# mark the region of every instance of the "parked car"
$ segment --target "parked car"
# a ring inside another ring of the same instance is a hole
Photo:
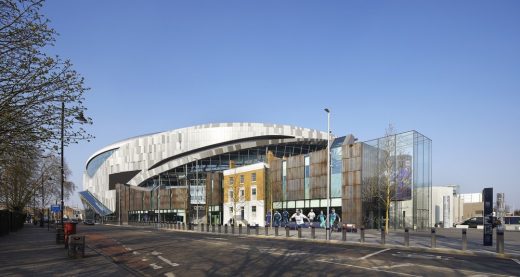
[[[483,217],[473,217],[471,218],[466,220],[461,223],[461,225],[468,225],[468,228],[477,228],[478,225],[484,225]],[[492,228],[494,228],[502,224],[501,223],[496,217],[493,217],[492,226]]]
[[[90,219],[85,219],[83,223],[86,225],[94,225],[94,221]]]

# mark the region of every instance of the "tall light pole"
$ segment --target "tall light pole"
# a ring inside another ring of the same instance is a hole
[[[327,206],[326,227],[326,239],[330,241],[330,221],[329,217],[330,203],[330,111],[327,107],[323,110],[327,113],[327,187],[326,191],[327,197],[326,196]]]
[[[60,218],[61,228],[63,228],[64,198],[64,136],[65,106],[65,101],[63,97],[62,96],[61,103],[61,176],[60,180],[61,184],[61,197],[60,214]],[[82,112],[81,112],[74,118],[77,120],[81,122],[87,122]]]

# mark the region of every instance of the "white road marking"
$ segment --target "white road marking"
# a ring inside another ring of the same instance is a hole
[[[398,264],[390,266],[380,266],[374,267],[372,268],[381,269],[388,269],[400,267],[413,266],[415,266],[415,264],[407,263],[403,263],[405,264]]]
[[[227,241],[229,239],[218,237],[205,237],[205,239],[216,240],[223,240]]]
[[[124,248],[128,251],[132,251],[134,249],[127,247]]]
[[[148,261],[148,259],[144,258],[143,257],[142,261]]]
[[[161,256],[158,256],[158,258],[162,260],[164,262],[168,264],[173,267],[179,266],[179,264],[175,263],[173,263],[167,259]]]
[[[361,260],[366,259],[373,256],[389,250],[392,248],[387,248],[382,250],[369,254],[364,256],[358,259]]]
[[[151,254],[157,256],[157,255],[161,255],[162,253],[156,251],[152,251],[154,252],[151,252]]]
[[[404,273],[391,271],[374,268],[370,268],[366,267],[353,265],[340,263],[324,260],[316,260],[319,262],[327,263],[344,266],[357,268],[366,270],[371,271],[383,272],[388,273],[406,276],[410,276],[417,277],[420,275],[415,275]]]
[[[150,264],[150,266],[155,270],[160,269],[163,267],[158,265],[157,266],[154,262],[153,264]]]
[[[172,272],[168,272],[164,274],[164,276],[169,277],[175,277],[175,274]]]
[[[520,264],[520,260],[516,259],[511,259],[514,261],[518,264]]]
[[[133,251],[134,256],[135,255],[139,255],[140,253],[137,251]]]

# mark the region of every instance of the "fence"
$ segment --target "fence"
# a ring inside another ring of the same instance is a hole
[[[23,213],[17,212],[13,212],[6,210],[0,210],[0,236],[6,235],[10,233],[11,232],[15,232],[23,228],[26,217],[27,216]]]

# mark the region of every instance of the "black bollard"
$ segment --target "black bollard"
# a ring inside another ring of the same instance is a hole
[[[346,241],[347,240],[346,227],[347,226],[343,226],[342,231],[342,241]]]
[[[246,229],[247,227],[247,232],[246,230],[248,237],[250,234],[250,224],[247,224]]]
[[[267,226],[264,227],[265,236],[268,236],[269,234],[269,227]]]
[[[363,243],[365,242],[365,231],[364,227],[361,227],[360,230],[360,242]]]
[[[277,226],[275,226],[275,236],[277,237],[279,233],[279,227]]]
[[[404,239],[404,245],[407,247],[409,247],[409,228],[405,228]]]
[[[311,238],[314,239],[315,239],[315,227],[313,226],[311,226]]]
[[[226,223],[224,226],[224,233],[227,234],[228,234],[228,226]]]
[[[200,223],[200,232],[203,232],[204,230],[204,223]]]
[[[286,237],[289,237],[290,235],[290,230],[288,226],[285,227],[286,233]]]
[[[381,228],[381,244],[384,245],[386,244],[386,235],[385,228]]]
[[[239,224],[239,235],[242,235],[242,224]]]
[[[231,231],[234,236],[235,233],[235,228],[234,224],[232,225],[231,226]]]
[[[215,226],[213,223],[212,228],[212,233],[215,233]]]
[[[218,227],[218,233],[220,234],[222,230],[221,227],[223,226],[219,224]]]
[[[210,232],[209,231],[210,224],[206,224],[206,232]]]
[[[436,248],[436,230],[435,228],[431,228],[431,248]]]
[[[257,224],[256,223],[255,228],[256,226],[255,233],[258,237],[259,233],[259,225]]]
[[[301,238],[302,237],[302,233],[301,226],[298,225],[298,238]]]

